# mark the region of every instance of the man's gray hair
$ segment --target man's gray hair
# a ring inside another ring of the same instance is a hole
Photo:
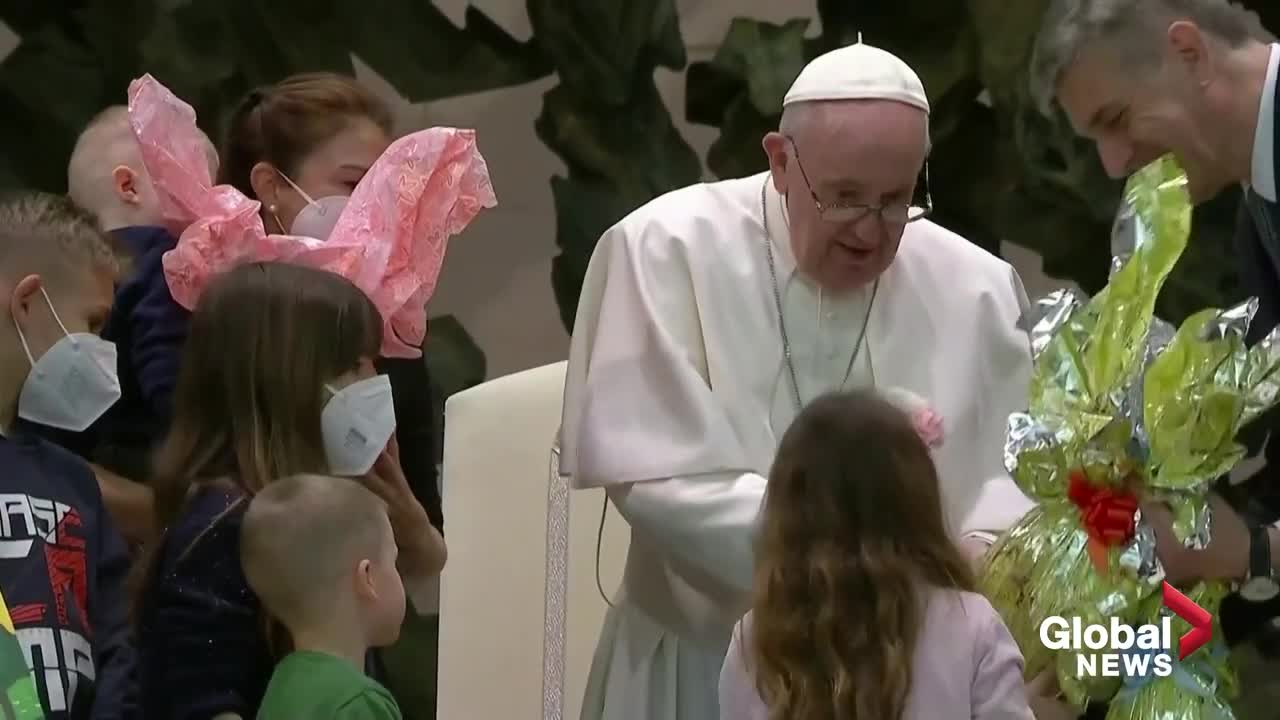
[[[1031,91],[1043,112],[1051,114],[1058,85],[1065,71],[1076,59],[1082,49],[1100,42],[1106,42],[1123,51],[1125,59],[1137,64],[1156,62],[1160,58],[1155,40],[1144,41],[1144,35],[1155,39],[1155,26],[1181,19],[1191,20],[1204,31],[1232,48],[1241,47],[1250,41],[1273,42],[1275,37],[1264,28],[1257,14],[1227,0],[1050,0],[1042,21],[1032,54],[1030,69]]]

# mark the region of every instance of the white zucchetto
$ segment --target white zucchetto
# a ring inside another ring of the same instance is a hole
[[[930,108],[923,85],[918,75],[901,59],[889,52],[863,43],[860,37],[857,43],[830,51],[816,58],[806,65],[794,82],[784,98],[783,107],[801,102],[871,99],[898,101],[921,109],[928,113]]]

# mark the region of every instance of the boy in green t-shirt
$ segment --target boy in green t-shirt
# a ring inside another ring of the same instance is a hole
[[[405,614],[405,593],[396,568],[397,550],[385,506],[377,496],[351,479],[307,475],[272,482],[254,497],[243,519],[240,556],[248,582],[272,616],[280,620],[289,630],[295,650],[277,664],[258,714],[258,720],[401,720],[401,711],[388,691],[362,671],[368,649],[394,643]]]

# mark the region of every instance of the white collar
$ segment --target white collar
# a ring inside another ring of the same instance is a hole
[[[1280,44],[1272,44],[1269,63],[1264,83],[1253,147],[1252,168],[1250,185],[1260,196],[1270,202],[1277,202],[1277,168],[1275,167],[1276,95],[1277,74],[1280,69]]]

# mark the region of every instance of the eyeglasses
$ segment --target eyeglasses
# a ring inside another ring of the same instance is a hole
[[[796,161],[820,218],[827,222],[842,224],[856,222],[870,212],[876,212],[885,227],[900,227],[928,216],[933,209],[929,183],[928,164],[926,160],[923,170],[924,207],[906,203],[898,203],[887,205],[868,205],[839,201],[828,203],[821,200],[813,188],[801,161],[799,150],[793,138],[787,137],[792,146]]]

